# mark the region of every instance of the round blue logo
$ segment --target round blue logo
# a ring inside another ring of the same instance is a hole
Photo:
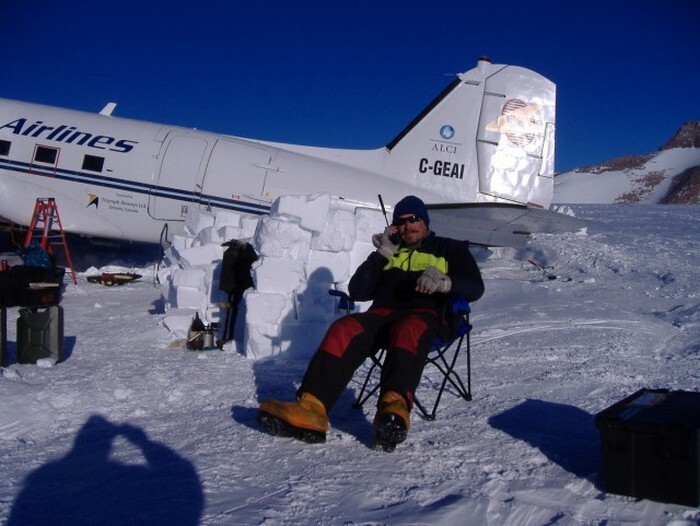
[[[451,139],[455,135],[455,131],[453,127],[450,125],[443,125],[440,129],[440,135],[443,139],[447,140]]]

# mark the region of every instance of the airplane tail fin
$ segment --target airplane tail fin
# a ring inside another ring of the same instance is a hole
[[[480,59],[476,68],[460,75],[387,146],[392,177],[420,188],[431,198],[454,202],[467,201],[496,201],[548,207],[553,194],[555,104],[556,88],[552,82],[531,70],[514,66],[492,64],[488,59]]]

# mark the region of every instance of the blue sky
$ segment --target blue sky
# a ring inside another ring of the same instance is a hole
[[[334,147],[373,148],[387,144],[457,73],[473,68],[479,55],[490,56],[494,63],[514,64],[532,69],[553,80],[558,86],[556,170],[561,171],[623,155],[648,153],[657,149],[687,120],[700,120],[700,4],[699,0],[543,2],[390,1],[189,0],[100,2],[80,0],[0,0],[0,96],[97,112],[110,100],[119,103],[114,115],[179,125],[259,139]]]

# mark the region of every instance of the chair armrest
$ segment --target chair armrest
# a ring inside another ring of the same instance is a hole
[[[469,300],[457,298],[452,300],[450,307],[451,307],[451,311],[453,315],[462,315],[470,313],[471,309]]]
[[[355,305],[354,301],[348,294],[343,291],[334,289],[330,289],[328,292],[330,295],[339,297],[338,308],[344,310],[348,313],[355,309]]]

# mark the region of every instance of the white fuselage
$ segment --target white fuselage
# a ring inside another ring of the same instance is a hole
[[[167,223],[170,234],[181,230],[189,206],[265,214],[279,195],[329,193],[350,206],[378,207],[378,193],[391,205],[406,194],[417,194],[427,203],[455,203],[500,202],[548,206],[551,199],[553,155],[554,86],[538,74],[521,68],[480,63],[478,67],[462,75],[391,144],[375,150],[344,150],[280,144],[60,108],[0,99],[0,216],[20,224],[29,224],[36,197],[55,197],[64,230],[83,234],[142,241],[157,241]]]

